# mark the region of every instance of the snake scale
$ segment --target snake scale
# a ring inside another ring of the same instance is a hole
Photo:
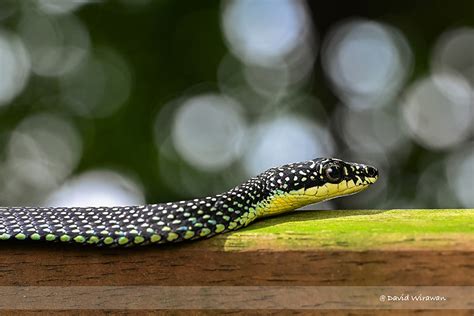
[[[209,237],[246,226],[258,218],[284,213],[306,205],[362,191],[377,180],[378,172],[376,168],[367,165],[347,162],[332,158],[320,158],[299,163],[294,163],[272,168],[221,194],[198,199],[175,202],[134,206],[108,207],[72,207],[68,208],[24,207],[0,207],[0,240],[14,240],[55,242],[85,244],[110,247],[172,243]]]

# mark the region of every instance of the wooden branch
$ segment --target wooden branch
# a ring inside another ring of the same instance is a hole
[[[231,285],[239,284],[252,285],[286,284],[301,285],[333,284],[360,285],[421,285],[474,285],[473,263],[474,255],[474,210],[391,210],[387,211],[303,211],[258,222],[243,230],[214,237],[208,240],[166,247],[146,247],[130,249],[100,249],[84,246],[36,243],[0,243],[0,285],[206,285],[210,284]]]
[[[242,230],[201,241],[172,246],[119,249],[100,249],[89,247],[59,244],[31,243],[0,243],[0,286],[110,286],[147,285],[164,286],[187,285],[244,285],[248,286],[289,285],[349,285],[354,286],[467,285],[474,286],[474,209],[464,210],[403,210],[371,211],[303,211],[260,221]]]

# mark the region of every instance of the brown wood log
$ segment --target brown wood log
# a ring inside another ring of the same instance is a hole
[[[309,212],[280,217],[260,222],[242,231],[223,235],[208,240],[172,246],[119,249],[103,249],[62,244],[29,243],[21,242],[0,244],[0,286],[337,286],[474,286],[474,251],[473,210],[450,210],[443,213],[409,213],[410,209],[402,211],[372,212],[351,211],[342,217],[326,212]],[[422,215],[432,221],[432,225],[425,225],[424,230],[411,232],[402,223],[409,223],[410,216],[419,221]],[[345,224],[352,226],[354,230],[336,235]],[[397,227],[398,235],[385,229],[391,225]],[[328,243],[327,236],[338,236],[334,242]],[[433,229],[437,225],[448,227],[445,231]],[[451,222],[439,223],[443,216],[448,217]],[[452,223],[464,223],[456,231]],[[456,311],[452,314],[464,315],[464,311]],[[373,225],[374,221],[380,221],[380,225]],[[195,310],[198,315],[206,312]],[[234,310],[224,310],[228,314]],[[399,314],[406,312],[399,309]],[[349,216],[354,217],[347,222]]]

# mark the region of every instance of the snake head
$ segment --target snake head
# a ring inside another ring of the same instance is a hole
[[[270,193],[265,208],[265,215],[270,215],[280,213],[314,203],[356,193],[364,190],[369,186],[377,181],[378,177],[378,170],[374,167],[365,164],[346,162],[338,159],[330,158],[319,158],[303,162],[284,165],[278,168],[272,168],[265,173],[266,188]]]

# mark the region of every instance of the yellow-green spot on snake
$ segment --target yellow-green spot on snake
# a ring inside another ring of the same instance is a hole
[[[34,233],[30,236],[30,240],[31,239],[36,241],[41,239],[41,237],[38,233]]]
[[[128,243],[128,241],[129,241],[127,237],[120,237],[118,240],[118,242],[120,245],[124,245]]]
[[[15,238],[18,240],[22,240],[26,239],[26,235],[22,233],[18,233],[20,234],[15,235]]]
[[[49,241],[53,241],[57,238],[56,235],[52,234],[47,234],[45,237],[46,240]]]
[[[170,232],[167,237],[168,242],[169,241],[173,241],[177,239],[178,239],[179,235],[177,233],[171,232]]]
[[[134,239],[134,243],[137,244],[143,243],[145,241],[144,237],[140,236],[136,236]]]
[[[10,239],[11,235],[4,233],[0,235],[0,240],[6,240]]]
[[[190,230],[189,230],[187,231],[186,231],[184,235],[184,239],[188,239],[192,238],[195,234],[194,231]]]
[[[222,224],[217,224],[216,227],[215,232],[218,233],[219,233],[225,230],[225,226]]]
[[[79,236],[74,237],[74,241],[78,243],[84,243],[86,239],[82,236],[79,235]]]
[[[157,242],[161,240],[161,236],[159,235],[152,235],[150,239],[152,243]]]
[[[211,230],[207,228],[203,228],[200,233],[200,236],[204,237],[205,236],[209,235],[211,232]]]
[[[95,244],[100,242],[100,241],[99,237],[95,236],[91,236],[87,241],[87,243],[91,244]]]

